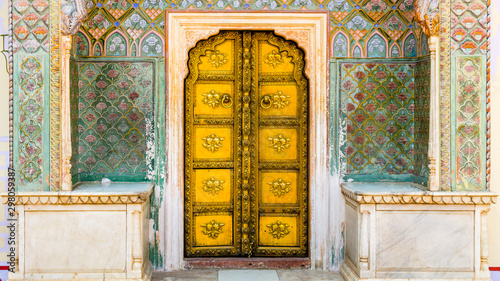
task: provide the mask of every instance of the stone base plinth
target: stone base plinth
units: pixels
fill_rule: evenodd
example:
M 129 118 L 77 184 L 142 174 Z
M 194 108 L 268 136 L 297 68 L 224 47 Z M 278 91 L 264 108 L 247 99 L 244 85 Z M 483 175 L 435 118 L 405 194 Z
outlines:
M 496 194 L 488 192 L 436 192 L 424 191 L 422 186 L 406 183 L 347 183 L 341 187 L 346 200 L 345 219 L 345 261 L 341 268 L 341 274 L 347 280 L 359 280 L 372 281 L 384 279 L 409 280 L 489 280 L 486 221 L 486 216 L 491 204 L 496 201 Z
M 99 183 L 84 183 L 79 185 L 72 191 L 50 192 L 32 192 L 18 193 L 16 197 L 16 211 L 18 215 L 16 239 L 16 258 L 15 273 L 9 273 L 8 280 L 30 280 L 34 279 L 53 280 L 83 279 L 88 280 L 150 280 L 153 268 L 148 256 L 149 250 L 149 198 L 153 189 L 153 183 L 114 183 L 104 186 Z M 4 202 L 8 200 L 5 194 L 1 194 Z

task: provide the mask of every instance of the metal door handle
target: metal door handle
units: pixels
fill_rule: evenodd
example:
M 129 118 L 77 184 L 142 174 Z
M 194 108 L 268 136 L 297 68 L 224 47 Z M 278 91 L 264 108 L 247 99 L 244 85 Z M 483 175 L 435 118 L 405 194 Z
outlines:
M 230 95 L 228 94 L 223 94 L 221 98 L 221 105 L 225 108 L 230 108 L 232 106 L 233 102 L 233 101 Z
M 271 107 L 272 105 L 272 99 L 270 95 L 265 95 L 261 98 L 261 102 L 260 103 L 262 108 L 267 109 Z

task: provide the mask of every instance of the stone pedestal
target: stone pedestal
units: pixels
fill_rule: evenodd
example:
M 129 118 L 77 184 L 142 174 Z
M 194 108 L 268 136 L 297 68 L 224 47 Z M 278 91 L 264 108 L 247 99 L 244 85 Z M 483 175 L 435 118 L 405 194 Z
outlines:
M 99 183 L 84 183 L 76 186 L 73 191 L 50 192 L 19 192 L 16 197 L 16 210 L 18 217 L 16 239 L 16 273 L 9 273 L 9 280 L 45 279 L 50 280 L 73 279 L 98 280 L 150 280 L 153 269 L 148 257 L 149 245 L 149 198 L 153 190 L 153 183 L 114 183 L 104 186 Z M 2 194 L 4 205 L 7 201 L 6 194 Z
M 420 186 L 408 183 L 348 183 L 341 186 L 346 201 L 345 218 L 345 261 L 341 268 L 341 274 L 347 280 L 373 280 L 390 279 L 441 280 L 445 279 L 464 280 L 489 280 L 486 220 L 486 216 L 491 204 L 496 202 L 496 194 L 489 192 L 434 192 L 426 191 Z

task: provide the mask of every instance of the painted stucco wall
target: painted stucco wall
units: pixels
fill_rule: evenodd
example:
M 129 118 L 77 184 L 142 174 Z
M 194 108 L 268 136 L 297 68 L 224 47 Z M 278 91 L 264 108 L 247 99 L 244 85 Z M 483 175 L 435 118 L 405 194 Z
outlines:
M 500 239 L 496 238 L 500 236 L 500 208 L 493 205 L 489 218 L 490 247 L 490 266 L 500 266 Z M 494 109 L 500 108 L 500 97 L 495 94 L 500 92 L 500 74 L 496 67 L 500 61 L 499 53 L 493 53 L 491 68 L 492 93 L 491 97 L 492 119 L 492 128 L 500 128 L 500 111 Z M 2 85 L 0 92 L 0 104 L 3 108 L 0 108 L 0 137 L 7 137 L 8 135 L 8 78 L 7 73 L 2 69 L 5 69 L 5 61 L 0 55 L 0 85 Z M 492 129 L 492 154 L 491 187 L 492 191 L 500 192 L 500 130 Z M 492 50 L 498 49 L 500 41 L 499 29 L 500 21 L 500 0 L 494 0 L 491 7 L 492 15 L 491 31 L 492 37 Z M 0 154 L 0 185 L 5 184 L 6 180 L 5 167 L 6 163 L 3 154 Z M 7 19 L 7 1 L 0 1 L 0 15 L 2 19 Z M 9 149 L 5 138 L 0 139 L 0 153 Z M 5 34 L 7 29 L 7 21 L 4 20 L 0 22 L 0 33 Z M 6 231 L 5 227 L 0 225 L 0 231 Z M 4 217 L 1 212 L 5 210 L 0 211 L 0 222 Z M 0 251 L 3 244 L 0 237 Z M 0 262 L 4 257 L 0 256 Z

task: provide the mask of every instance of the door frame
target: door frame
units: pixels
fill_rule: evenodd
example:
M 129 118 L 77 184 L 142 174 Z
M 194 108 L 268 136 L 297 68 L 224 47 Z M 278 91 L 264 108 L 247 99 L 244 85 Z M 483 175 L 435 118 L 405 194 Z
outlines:
M 330 204 L 340 202 L 341 196 L 340 192 L 331 192 L 329 182 L 330 176 L 329 147 L 329 60 L 328 53 L 329 16 L 328 11 L 320 12 L 243 12 L 171 11 L 166 13 L 165 27 L 167 36 L 166 49 L 166 147 L 166 170 L 167 174 L 162 206 L 159 213 L 160 233 L 165 238 L 160 240 L 160 247 L 163 252 L 165 270 L 184 269 L 184 122 L 184 81 L 188 73 L 188 52 L 198 41 L 206 39 L 222 30 L 271 30 L 288 40 L 294 40 L 305 53 L 305 73 L 309 81 L 309 236 L 309 256 L 312 268 L 329 269 L 331 264 L 333 240 L 338 239 L 330 230 L 333 224 L 338 225 L 343 221 L 338 214 L 329 214 Z

